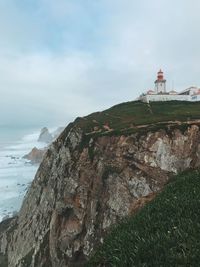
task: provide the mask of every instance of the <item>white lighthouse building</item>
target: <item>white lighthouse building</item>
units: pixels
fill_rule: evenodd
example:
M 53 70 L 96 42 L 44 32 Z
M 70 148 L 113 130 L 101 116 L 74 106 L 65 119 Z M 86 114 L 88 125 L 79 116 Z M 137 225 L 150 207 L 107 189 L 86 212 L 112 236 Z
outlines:
M 166 92 L 166 80 L 164 79 L 164 75 L 161 69 L 157 74 L 157 80 L 155 82 L 155 90 L 156 94 L 162 93 L 165 94 Z
M 162 70 L 159 70 L 157 74 L 157 78 L 155 82 L 154 81 L 155 86 L 155 90 L 149 90 L 145 93 L 142 94 L 139 98 L 141 101 L 149 103 L 149 102 L 164 101 L 200 101 L 200 88 L 193 86 L 186 89 L 180 92 L 177 92 L 173 90 L 168 92 L 167 93 L 166 85 L 166 81 Z

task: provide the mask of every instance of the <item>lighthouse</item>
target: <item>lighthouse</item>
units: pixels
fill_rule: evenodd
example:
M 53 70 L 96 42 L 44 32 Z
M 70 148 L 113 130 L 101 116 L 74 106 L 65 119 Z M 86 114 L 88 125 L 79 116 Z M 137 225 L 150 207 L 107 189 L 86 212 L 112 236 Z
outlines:
M 157 80 L 155 82 L 155 91 L 157 94 L 161 93 L 165 94 L 166 92 L 166 80 L 164 79 L 164 75 L 162 70 L 160 70 L 157 74 Z

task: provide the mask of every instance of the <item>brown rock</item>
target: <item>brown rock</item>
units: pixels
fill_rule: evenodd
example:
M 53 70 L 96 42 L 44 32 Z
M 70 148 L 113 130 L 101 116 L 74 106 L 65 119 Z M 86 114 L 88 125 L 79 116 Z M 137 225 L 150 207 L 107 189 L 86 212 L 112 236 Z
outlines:
M 35 146 L 31 151 L 31 152 L 24 156 L 24 158 L 30 160 L 32 164 L 37 164 L 41 163 L 44 155 L 46 151 L 46 149 L 37 149 Z
M 178 128 L 167 132 L 160 130 L 140 135 L 134 134 L 127 136 L 106 136 L 87 140 L 82 129 L 71 123 L 50 147 L 45 155 L 31 187 L 26 196 L 18 217 L 15 221 L 14 230 L 9 228 L 9 235 L 4 231 L 0 232 L 1 253 L 7 257 L 10 267 L 21 266 L 41 267 L 46 266 L 58 267 L 77 266 L 82 266 L 94 250 L 103 240 L 111 225 L 117 222 L 122 218 L 132 213 L 154 197 L 156 193 L 160 191 L 167 182 L 170 175 L 187 169 L 200 166 L 200 134 L 199 127 L 195 125 L 191 126 L 183 133 Z M 10 237 L 7 243 L 7 236 Z

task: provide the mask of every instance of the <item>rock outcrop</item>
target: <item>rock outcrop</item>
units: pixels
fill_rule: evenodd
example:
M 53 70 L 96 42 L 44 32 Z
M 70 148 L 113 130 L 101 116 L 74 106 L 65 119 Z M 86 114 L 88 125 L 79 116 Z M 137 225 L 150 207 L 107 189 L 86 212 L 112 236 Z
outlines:
M 41 163 L 41 162 L 46 151 L 45 147 L 44 149 L 39 149 L 35 147 L 31 150 L 32 151 L 23 157 L 24 158 L 28 160 L 31 160 L 29 161 L 33 164 L 37 164 Z
M 40 142 L 48 143 L 47 144 L 52 142 L 53 141 L 53 137 L 49 131 L 48 128 L 44 127 L 43 129 L 42 127 L 38 140 Z
M 47 146 L 43 148 L 37 149 L 39 148 L 35 147 L 27 154 L 22 157 L 31 161 L 29 162 L 32 164 L 39 164 L 42 162 L 43 156 L 45 153 L 47 149 L 47 148 L 51 143 L 51 142 L 55 141 L 64 129 L 63 127 L 58 127 L 54 132 L 50 133 L 48 129 L 49 128 L 44 127 L 41 131 L 41 132 L 38 139 L 39 142 L 42 142 L 47 144 Z
M 25 266 L 39 267 L 50 266 L 54 267 L 77 266 L 83 266 L 94 249 L 102 242 L 110 226 L 126 216 L 133 213 L 144 202 L 145 197 L 149 198 L 162 189 L 173 173 L 177 173 L 190 168 L 196 168 L 200 166 L 200 136 L 199 123 L 192 122 L 182 129 L 180 123 L 167 131 L 163 129 L 144 133 L 135 133 L 126 135 L 94 136 L 86 133 L 80 125 L 76 123 L 70 124 L 49 148 L 45 155 L 34 180 L 26 196 L 18 217 L 14 218 L 0 233 L 0 255 L 4 262 L 8 261 L 8 267 Z

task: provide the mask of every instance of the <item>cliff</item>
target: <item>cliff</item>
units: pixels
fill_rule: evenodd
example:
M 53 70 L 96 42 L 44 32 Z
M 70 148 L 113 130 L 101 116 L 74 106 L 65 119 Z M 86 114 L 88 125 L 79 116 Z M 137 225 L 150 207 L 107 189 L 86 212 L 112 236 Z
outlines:
M 128 217 L 113 227 L 110 232 L 106 237 L 103 244 L 94 252 L 85 267 L 112 266 L 145 266 L 149 267 L 172 266 L 186 266 L 195 267 L 199 266 L 200 258 L 199 252 L 200 248 L 200 226 L 199 222 L 200 214 L 199 204 L 200 194 L 200 174 L 199 170 L 189 170 L 175 176 L 170 181 L 164 188 L 151 202 L 147 204 L 134 214 Z
M 82 266 L 97 246 L 102 242 L 110 227 L 124 217 L 135 212 L 140 206 L 153 198 L 155 194 L 163 188 L 172 174 L 180 172 L 189 168 L 196 168 L 200 166 L 200 103 L 171 102 L 165 103 L 155 103 L 151 105 L 137 102 L 130 102 L 119 105 L 100 113 L 96 113 L 84 118 L 79 118 L 69 125 L 49 148 L 45 155 L 34 180 L 25 198 L 18 216 L 3 225 L 0 229 L 0 261 L 4 262 L 5 266 L 33 266 L 37 267 L 52 266 L 58 267 L 71 266 Z

